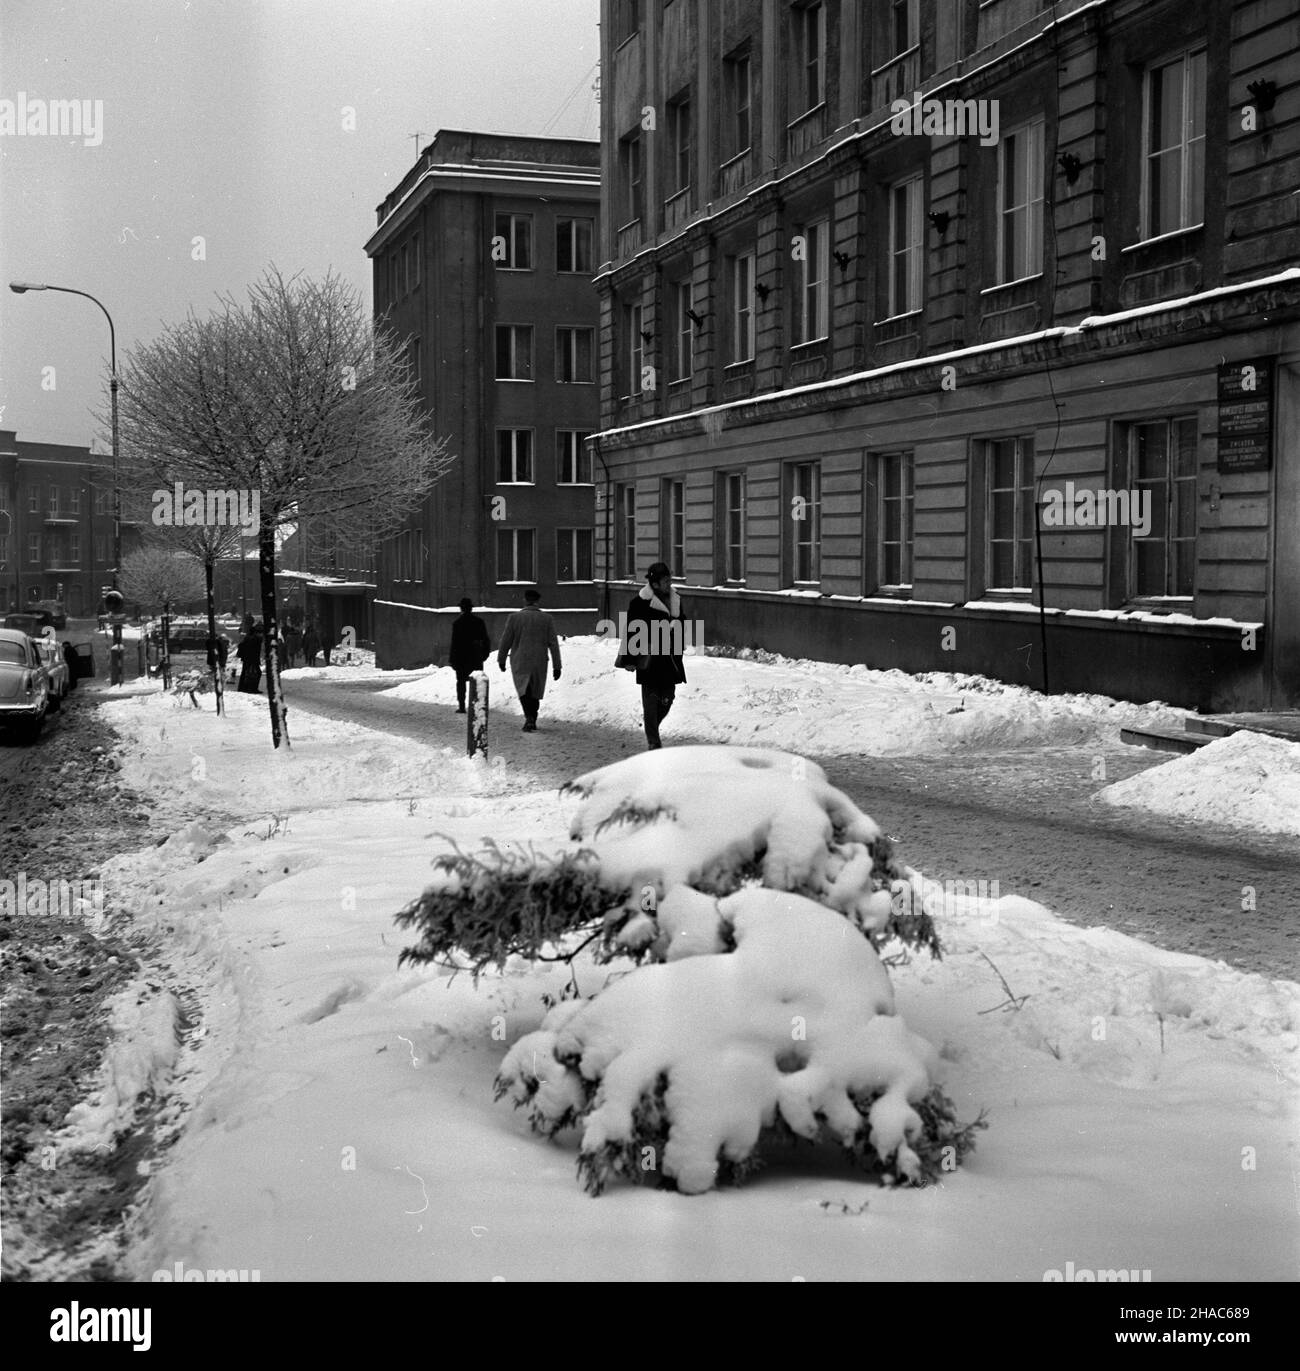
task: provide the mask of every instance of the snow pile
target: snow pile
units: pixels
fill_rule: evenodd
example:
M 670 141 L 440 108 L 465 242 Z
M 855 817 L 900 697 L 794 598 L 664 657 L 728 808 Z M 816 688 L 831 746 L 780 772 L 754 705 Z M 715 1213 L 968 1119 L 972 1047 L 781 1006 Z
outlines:
M 1107 804 L 1139 808 L 1159 814 L 1217 826 L 1300 835 L 1300 744 L 1247 731 L 1240 731 L 1209 743 L 1196 751 L 1101 789 L 1096 797 Z
M 718 1183 L 720 1164 L 734 1177 L 753 1159 L 761 1136 L 778 1121 L 797 1136 L 815 1141 L 831 1137 L 852 1152 L 867 1145 L 889 1173 L 920 1182 L 925 1172 L 915 1147 L 935 1147 L 916 1108 L 931 1090 L 937 1059 L 933 1049 L 896 1018 L 889 979 L 869 941 L 851 933 L 840 917 L 801 896 L 751 886 L 715 903 L 689 891 L 684 902 L 698 923 L 702 904 L 712 904 L 717 941 L 733 950 L 691 952 L 674 940 L 674 961 L 646 967 L 613 984 L 588 1003 L 563 1002 L 509 1051 L 500 1069 L 497 1089 L 528 1108 L 533 1126 L 548 1135 L 574 1123 L 583 1125 L 579 1164 L 590 1190 L 598 1194 L 611 1172 L 639 1180 L 656 1173 L 685 1193 L 700 1194 Z M 676 897 L 675 890 L 664 904 L 668 915 Z
M 141 1097 L 160 1093 L 175 1064 L 178 1052 L 176 1003 L 172 995 L 137 980 L 108 1001 L 111 1039 L 91 1095 L 68 1111 L 64 1126 L 54 1138 L 55 1151 L 84 1152 L 111 1148 L 116 1138 L 130 1127 Z
M 757 746 L 822 755 L 921 755 L 960 748 L 1117 741 L 1121 727 L 1176 727 L 1182 713 L 1161 705 L 1139 705 L 1092 695 L 1043 696 L 1036 691 L 975 676 L 939 673 L 914 676 L 895 670 L 789 660 L 768 653 L 756 658 L 710 656 L 687 652 L 687 685 L 679 687 L 668 723 L 669 738 L 695 737 L 742 746 Z M 593 637 L 574 637 L 563 640 L 564 677 L 546 692 L 546 718 L 641 732 L 640 696 L 628 674 L 614 668 L 617 643 Z M 454 697 L 451 668 L 437 668 L 405 680 L 383 694 L 396 698 L 444 705 Z
M 803 893 L 852 919 L 864 932 L 881 933 L 891 914 L 890 882 L 903 874 L 880 827 L 832 784 L 819 766 L 791 754 L 753 749 L 691 746 L 647 752 L 579 777 L 564 789 L 584 797 L 571 825 L 571 837 L 595 852 L 605 885 L 631 889 L 643 912 L 677 884 L 710 891 L 733 889 L 738 873 L 748 874 L 769 888 Z

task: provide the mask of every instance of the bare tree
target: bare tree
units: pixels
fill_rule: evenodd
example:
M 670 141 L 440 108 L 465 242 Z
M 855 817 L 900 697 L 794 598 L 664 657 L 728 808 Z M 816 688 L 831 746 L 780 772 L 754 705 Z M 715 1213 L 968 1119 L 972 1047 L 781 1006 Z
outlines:
M 136 491 L 171 491 L 179 480 L 188 491 L 225 492 L 255 503 L 272 740 L 288 742 L 275 646 L 278 627 L 274 577 L 277 529 L 305 518 L 319 531 L 346 537 L 365 527 L 382 537 L 399 528 L 455 460 L 431 431 L 415 378 L 406 362 L 404 339 L 373 322 L 356 293 L 333 273 L 320 280 L 284 276 L 271 267 L 251 289 L 246 304 L 223 296 L 215 313 L 165 328 L 158 338 L 133 350 L 119 372 L 123 483 Z
M 119 581 L 123 594 L 150 609 L 162 610 L 201 599 L 204 593 L 204 578 L 202 565 L 191 555 L 162 545 L 145 545 L 124 556 Z

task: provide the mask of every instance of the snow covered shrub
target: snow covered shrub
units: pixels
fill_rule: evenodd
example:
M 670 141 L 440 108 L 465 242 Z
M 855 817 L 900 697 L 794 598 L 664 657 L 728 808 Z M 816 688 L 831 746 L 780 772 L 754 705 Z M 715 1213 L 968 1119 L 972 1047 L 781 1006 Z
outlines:
M 781 1135 L 840 1144 L 858 1165 L 888 1179 L 919 1183 L 957 1165 L 982 1123 L 956 1125 L 950 1103 L 934 1083 L 935 1051 L 897 1018 L 889 978 L 869 939 L 852 935 L 839 915 L 803 896 L 751 886 L 719 899 L 678 884 L 659 905 L 664 961 L 632 972 L 590 1000 L 560 1003 L 507 1053 L 497 1077 L 497 1093 L 526 1108 L 533 1128 L 549 1136 L 569 1127 L 582 1127 L 578 1171 L 589 1193 L 599 1194 L 612 1175 L 698 1193 L 744 1176 L 761 1163 L 761 1147 Z
M 804 895 L 850 919 L 878 948 L 893 938 L 938 956 L 940 947 L 931 917 L 892 897 L 913 873 L 895 857 L 890 839 L 848 796 L 830 784 L 821 767 L 795 755 L 770 750 L 709 746 L 687 746 L 644 753 L 575 779 L 563 789 L 582 798 L 569 834 L 593 850 L 605 885 L 630 891 L 625 926 L 614 935 L 615 945 L 663 952 L 654 908 L 670 888 L 681 884 L 710 894 L 727 895 L 750 883 Z
M 435 879 L 397 918 L 398 927 L 418 929 L 421 941 L 401 952 L 400 963 L 460 965 L 465 958 L 474 975 L 517 954 L 533 959 L 577 933 L 601 942 L 596 955 L 662 958 L 667 944 L 657 916 L 658 902 L 677 884 L 721 897 L 752 884 L 806 895 L 847 918 L 878 947 L 894 938 L 938 956 L 940 949 L 932 920 L 917 903 L 896 901 L 891 895 L 912 873 L 895 858 L 889 838 L 812 763 L 791 754 L 760 749 L 700 746 L 651 751 L 581 776 L 562 789 L 581 798 L 569 835 L 579 846 L 557 857 L 489 843 L 476 855 L 456 850 L 435 860 Z

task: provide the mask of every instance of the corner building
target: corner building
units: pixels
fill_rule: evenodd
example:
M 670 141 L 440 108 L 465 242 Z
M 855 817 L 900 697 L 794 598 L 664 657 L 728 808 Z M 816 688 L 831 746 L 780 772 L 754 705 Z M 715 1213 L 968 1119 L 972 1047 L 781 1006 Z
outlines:
M 1280 708 L 1300 704 L 1300 25 L 1293 0 L 871 0 L 602 0 L 601 430 L 591 442 L 599 479 L 597 548 L 603 590 L 616 604 L 657 558 L 668 562 L 714 642 L 884 668 L 976 672 L 1057 692 L 1085 690 L 1214 710 Z
M 404 531 L 378 547 L 373 608 L 376 649 L 385 665 L 415 665 L 445 653 L 451 620 L 447 615 L 466 594 L 481 606 L 518 607 L 525 587 L 542 589 L 546 609 L 595 609 L 595 488 L 587 439 L 598 425 L 596 258 L 599 210 L 599 146 L 596 142 L 442 130 L 377 209 L 378 228 L 365 247 L 373 264 L 375 315 L 407 339 L 407 354 L 438 436 L 445 436 L 457 460 Z

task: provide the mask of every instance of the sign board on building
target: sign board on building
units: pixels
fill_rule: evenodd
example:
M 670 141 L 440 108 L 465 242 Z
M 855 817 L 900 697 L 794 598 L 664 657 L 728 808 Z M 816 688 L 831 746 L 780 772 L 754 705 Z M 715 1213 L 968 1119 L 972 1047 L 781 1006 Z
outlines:
M 1266 471 L 1271 468 L 1274 364 L 1271 358 L 1222 365 L 1218 369 L 1218 469 L 1221 473 Z

